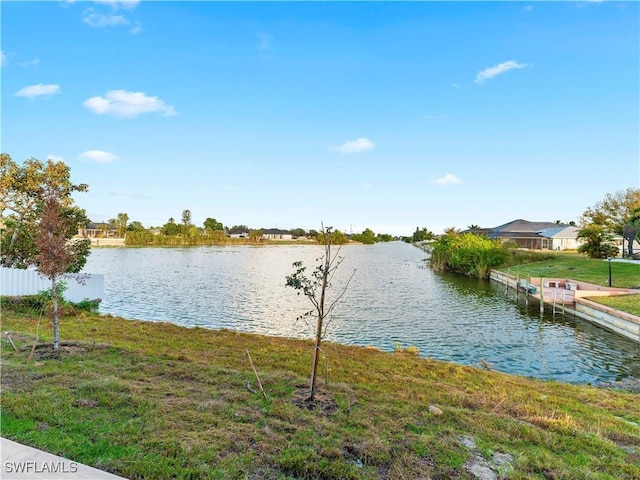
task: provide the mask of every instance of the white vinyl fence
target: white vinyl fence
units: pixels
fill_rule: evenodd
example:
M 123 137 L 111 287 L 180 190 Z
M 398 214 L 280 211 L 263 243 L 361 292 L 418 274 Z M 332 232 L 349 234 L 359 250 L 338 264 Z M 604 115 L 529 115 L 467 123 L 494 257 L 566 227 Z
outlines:
M 26 270 L 0 267 L 0 295 L 5 296 L 12 296 L 33 295 L 45 290 L 50 290 L 51 284 L 49 279 L 40 275 L 36 270 Z M 85 299 L 94 300 L 102 300 L 104 292 L 104 276 L 96 274 L 67 274 L 61 278 L 66 284 L 68 288 L 64 293 L 65 300 L 77 303 Z

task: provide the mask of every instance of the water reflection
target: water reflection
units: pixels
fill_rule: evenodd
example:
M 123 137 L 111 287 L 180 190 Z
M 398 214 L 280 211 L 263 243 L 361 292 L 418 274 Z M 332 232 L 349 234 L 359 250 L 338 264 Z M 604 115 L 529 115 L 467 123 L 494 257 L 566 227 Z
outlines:
M 334 281 L 333 292 L 338 292 L 355 268 L 355 276 L 337 309 L 328 336 L 329 340 L 347 344 L 372 345 L 391 351 L 396 343 L 419 346 L 422 355 L 467 364 L 488 363 L 498 370 L 523 375 L 574 382 L 612 381 L 629 376 L 640 377 L 640 345 L 569 315 L 553 314 L 547 310 L 541 315 L 537 303 L 506 293 L 502 285 L 453 275 L 437 275 L 425 266 L 425 253 L 401 242 L 368 246 L 344 246 L 340 253 L 345 258 Z M 100 311 L 130 318 L 173 322 L 182 325 L 232 329 L 271 335 L 306 338 L 313 334 L 313 328 L 295 319 L 310 308 L 308 301 L 284 286 L 286 275 L 292 272 L 292 262 L 300 260 L 313 267 L 322 251 L 318 246 L 283 246 L 249 247 L 223 247 L 118 249 L 97 249 L 93 251 L 85 271 L 105 274 L 105 297 Z

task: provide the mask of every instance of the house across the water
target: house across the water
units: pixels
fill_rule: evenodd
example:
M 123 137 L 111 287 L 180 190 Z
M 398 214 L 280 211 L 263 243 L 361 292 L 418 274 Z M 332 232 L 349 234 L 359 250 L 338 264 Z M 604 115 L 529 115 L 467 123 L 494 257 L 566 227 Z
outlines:
M 270 240 L 293 240 L 293 235 L 291 231 L 278 229 L 276 227 L 271 229 L 263 229 L 263 238 Z
M 579 228 L 575 226 L 566 224 L 560 224 L 552 222 L 533 222 L 521 219 L 517 219 L 508 223 L 489 229 L 482 229 L 482 233 L 485 233 L 488 238 L 500 239 L 506 242 L 515 243 L 521 248 L 540 250 L 574 250 L 578 248 L 579 244 L 577 236 Z
M 114 228 L 105 222 L 91 222 L 79 229 L 78 236 L 85 238 L 106 238 L 119 237 L 117 229 Z

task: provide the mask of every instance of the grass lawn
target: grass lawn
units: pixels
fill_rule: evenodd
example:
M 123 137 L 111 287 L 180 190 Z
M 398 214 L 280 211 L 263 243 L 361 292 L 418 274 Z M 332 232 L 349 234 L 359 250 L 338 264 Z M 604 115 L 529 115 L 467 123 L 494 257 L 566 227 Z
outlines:
M 473 479 L 470 469 L 491 468 L 500 479 L 640 479 L 640 405 L 638 394 L 533 380 L 418 357 L 404 353 L 391 354 L 372 349 L 326 344 L 322 350 L 328 360 L 328 385 L 323 387 L 314 411 L 306 408 L 304 401 L 312 351 L 310 342 L 147 322 L 86 314 L 61 320 L 61 340 L 81 342 L 64 348 L 58 358 L 47 348 L 37 349 L 33 360 L 27 360 L 38 326 L 38 317 L 3 310 L 2 330 L 11 332 L 18 351 L 2 336 L 2 436 L 133 479 L 321 478 L 352 479 Z M 257 386 L 244 349 L 249 349 L 268 398 L 255 391 Z M 50 341 L 50 322 L 42 320 L 39 335 Z
M 635 294 L 631 295 L 602 297 L 595 297 L 589 299 L 593 301 L 613 308 L 640 316 L 640 294 Z
M 570 278 L 607 287 L 609 262 L 601 259 L 591 259 L 581 255 L 569 253 L 554 253 L 552 258 L 537 262 L 497 268 L 508 273 L 522 277 Z M 640 265 L 636 263 L 611 262 L 612 278 L 612 286 L 622 288 L 640 288 Z

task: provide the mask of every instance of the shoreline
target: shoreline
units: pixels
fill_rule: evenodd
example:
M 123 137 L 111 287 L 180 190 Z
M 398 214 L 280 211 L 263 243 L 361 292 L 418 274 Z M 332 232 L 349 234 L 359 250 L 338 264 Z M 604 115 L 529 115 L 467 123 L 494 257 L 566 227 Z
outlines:
M 257 243 L 247 241 L 243 239 L 231 239 L 227 242 L 213 243 L 185 244 L 156 244 L 134 245 L 127 245 L 125 239 L 103 238 L 91 238 L 91 248 L 148 248 L 171 247 L 200 247 L 243 246 L 270 246 L 321 245 L 317 242 L 313 241 L 279 240 L 265 240 Z M 359 242 L 350 242 L 344 245 L 354 244 L 352 245 L 359 245 Z

